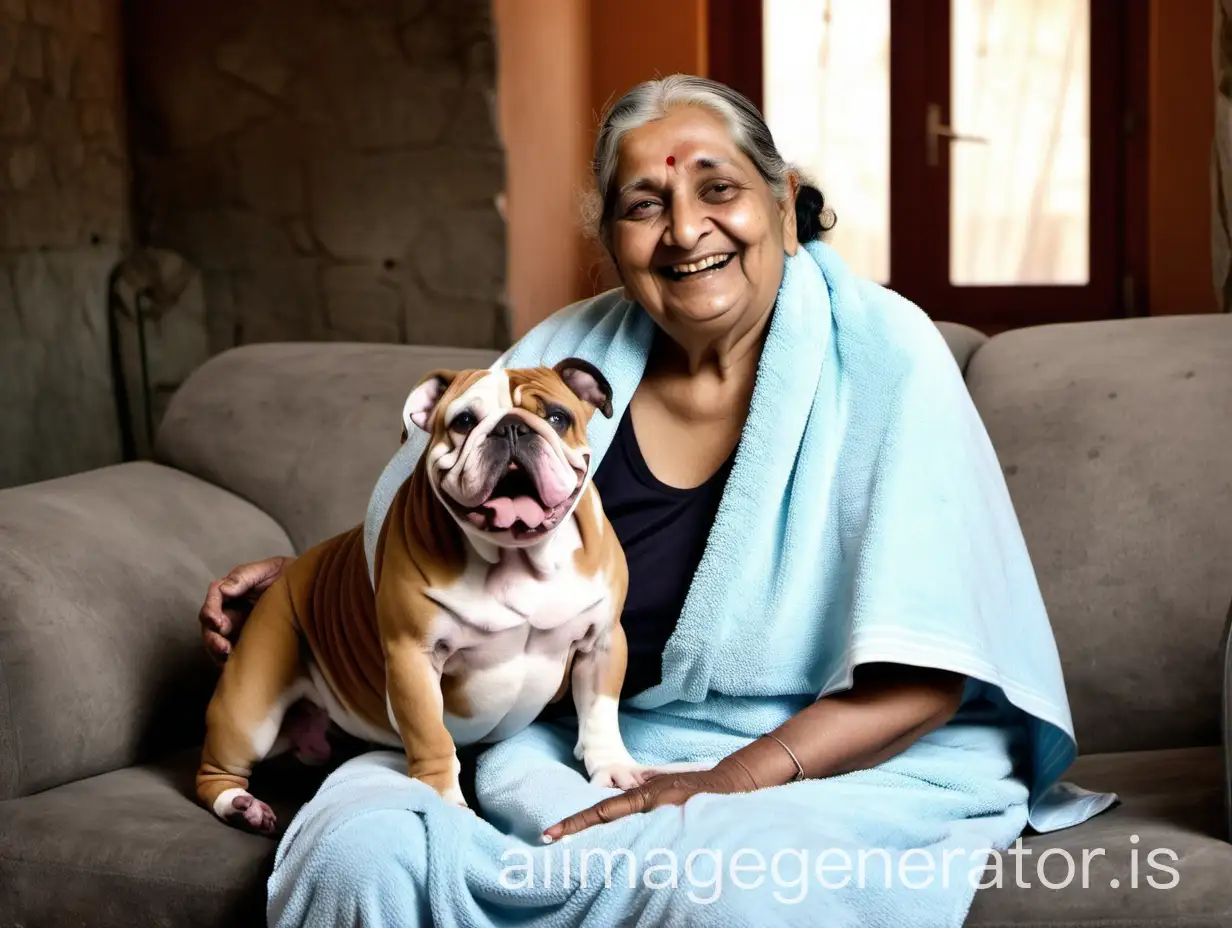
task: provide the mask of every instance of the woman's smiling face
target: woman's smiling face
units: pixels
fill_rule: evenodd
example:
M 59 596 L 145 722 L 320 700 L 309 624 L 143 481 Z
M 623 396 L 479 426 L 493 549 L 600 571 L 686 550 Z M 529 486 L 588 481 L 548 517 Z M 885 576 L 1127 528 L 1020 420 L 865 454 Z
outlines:
M 751 160 L 735 144 L 722 118 L 706 108 L 688 106 L 673 109 L 667 116 L 626 133 L 621 143 L 608 222 L 610 248 L 626 291 L 668 332 L 721 334 L 747 326 L 771 309 L 782 278 L 785 254 L 795 254 L 794 190 L 780 203 Z

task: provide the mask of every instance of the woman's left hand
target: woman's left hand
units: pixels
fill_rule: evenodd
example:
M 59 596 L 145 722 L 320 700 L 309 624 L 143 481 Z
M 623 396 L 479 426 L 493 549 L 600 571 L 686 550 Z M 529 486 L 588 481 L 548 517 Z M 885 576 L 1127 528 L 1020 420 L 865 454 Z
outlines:
M 946 723 L 961 703 L 965 680 L 962 675 L 931 669 L 888 664 L 867 664 L 857 669 L 851 689 L 816 700 L 767 737 L 759 738 L 725 758 L 709 771 L 667 773 L 650 779 L 638 787 L 601 802 L 550 827 L 543 835 L 553 841 L 596 825 L 668 805 L 680 805 L 696 794 L 748 792 L 789 782 L 797 777 L 821 778 L 872 767 L 904 750 L 922 735 Z
M 565 819 L 545 830 L 545 836 L 555 841 L 595 825 L 614 821 L 627 816 L 652 810 L 664 806 L 682 804 L 693 796 L 704 793 L 719 794 L 746 792 L 758 788 L 752 777 L 740 764 L 730 764 L 725 762 L 709 770 L 693 772 L 667 773 L 652 777 L 639 786 L 612 797 Z

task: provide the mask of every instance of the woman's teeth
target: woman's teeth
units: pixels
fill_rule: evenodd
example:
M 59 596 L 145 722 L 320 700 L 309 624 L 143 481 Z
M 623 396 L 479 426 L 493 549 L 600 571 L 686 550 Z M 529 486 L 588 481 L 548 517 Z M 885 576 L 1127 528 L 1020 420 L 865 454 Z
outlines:
M 670 270 L 675 274 L 683 276 L 687 274 L 696 273 L 726 262 L 733 255 L 729 254 L 713 255 L 696 262 L 673 265 Z

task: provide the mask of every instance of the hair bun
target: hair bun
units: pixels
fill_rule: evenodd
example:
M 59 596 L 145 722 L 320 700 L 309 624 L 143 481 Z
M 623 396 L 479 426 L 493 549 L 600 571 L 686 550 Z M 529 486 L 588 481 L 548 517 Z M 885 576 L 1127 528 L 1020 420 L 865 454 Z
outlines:
M 828 226 L 822 221 L 827 212 L 824 197 L 820 190 L 810 184 L 802 184 L 798 189 L 795 204 L 797 235 L 798 240 L 803 243 L 820 239 L 823 232 L 833 227 L 833 221 Z

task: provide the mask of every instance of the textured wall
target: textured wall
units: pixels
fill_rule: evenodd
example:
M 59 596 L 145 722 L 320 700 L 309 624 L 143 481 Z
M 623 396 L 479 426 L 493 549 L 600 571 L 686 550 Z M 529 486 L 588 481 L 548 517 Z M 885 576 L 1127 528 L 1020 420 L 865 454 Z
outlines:
M 239 343 L 293 339 L 345 339 L 493 347 L 506 343 L 510 333 L 505 302 L 505 227 L 495 204 L 505 178 L 495 115 L 495 49 L 489 0 L 132 0 L 127 17 L 135 174 L 135 224 L 140 241 L 180 252 L 203 272 L 212 351 Z
M 113 462 L 119 455 L 106 332 L 107 278 L 127 239 L 127 180 L 119 58 L 118 0 L 0 0 L 0 487 L 52 477 Z

